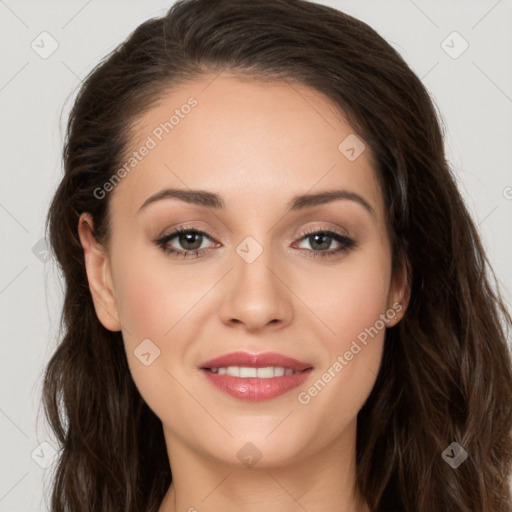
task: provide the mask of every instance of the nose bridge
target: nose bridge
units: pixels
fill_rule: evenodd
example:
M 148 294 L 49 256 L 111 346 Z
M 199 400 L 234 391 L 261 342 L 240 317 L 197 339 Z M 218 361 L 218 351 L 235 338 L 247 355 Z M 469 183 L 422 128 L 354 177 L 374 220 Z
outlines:
M 260 328 L 271 322 L 276 323 L 284 323 L 290 320 L 292 311 L 292 306 L 285 286 L 277 276 L 279 272 L 274 269 L 280 266 L 277 263 L 278 255 L 273 253 L 270 237 L 266 237 L 261 243 L 252 236 L 247 236 L 235 249 L 233 256 L 233 272 L 230 272 L 230 288 L 223 301 L 220 312 L 224 322 L 242 323 L 252 330 Z
M 275 286 L 274 282 L 275 278 L 270 270 L 276 261 L 276 255 L 272 254 L 271 242 L 267 239 L 261 243 L 257 241 L 254 237 L 248 235 L 236 248 L 236 252 L 237 256 L 234 261 L 235 269 L 235 274 L 241 286 L 245 286 L 249 292 L 253 293 L 255 289 L 265 293 L 270 293 Z

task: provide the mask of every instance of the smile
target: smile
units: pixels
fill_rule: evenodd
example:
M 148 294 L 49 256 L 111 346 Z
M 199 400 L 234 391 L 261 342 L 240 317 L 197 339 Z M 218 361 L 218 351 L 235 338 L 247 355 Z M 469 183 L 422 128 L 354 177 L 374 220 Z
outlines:
M 215 388 L 235 398 L 242 400 L 259 401 L 272 399 L 285 393 L 303 384 L 313 370 L 312 365 L 287 356 L 282 354 L 271 352 L 256 354 L 245 352 L 233 352 L 204 362 L 198 367 Z
M 258 368 L 250 367 L 228 366 L 230 367 L 210 368 L 209 370 L 220 375 L 226 374 L 233 377 L 248 378 L 260 378 L 265 379 L 287 375 L 299 374 L 301 371 L 290 369 L 292 368 L 276 367 L 264 367 Z

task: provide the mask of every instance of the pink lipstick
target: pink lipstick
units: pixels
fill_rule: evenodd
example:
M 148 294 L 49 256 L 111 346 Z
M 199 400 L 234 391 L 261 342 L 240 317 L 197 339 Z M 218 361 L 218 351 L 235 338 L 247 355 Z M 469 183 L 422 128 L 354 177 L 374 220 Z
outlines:
M 271 399 L 301 385 L 308 377 L 313 369 L 311 365 L 283 355 L 270 352 L 259 354 L 252 354 L 245 352 L 234 352 L 205 362 L 200 365 L 200 369 L 208 379 L 210 383 L 222 391 L 236 398 L 244 400 L 260 401 Z

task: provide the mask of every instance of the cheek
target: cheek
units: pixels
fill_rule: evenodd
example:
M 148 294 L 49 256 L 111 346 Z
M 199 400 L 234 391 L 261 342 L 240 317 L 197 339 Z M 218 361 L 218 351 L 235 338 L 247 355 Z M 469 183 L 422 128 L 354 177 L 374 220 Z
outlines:
M 120 285 L 115 289 L 118 297 L 118 312 L 125 332 L 135 337 L 158 338 L 162 336 L 166 317 L 171 322 L 172 318 L 169 313 L 172 309 L 169 304 L 172 294 L 163 294 L 166 287 L 163 282 L 149 265 L 143 265 L 133 268 L 127 265 L 119 278 Z M 171 282 L 166 289 L 172 288 Z M 167 329 L 171 328 L 170 324 Z
M 314 277 L 304 282 L 300 276 L 296 278 L 302 281 L 299 295 L 307 298 L 305 302 L 330 331 L 331 336 L 327 337 L 333 347 L 342 348 L 347 341 L 356 337 L 367 328 L 372 327 L 388 307 L 388 298 L 391 275 L 391 261 L 385 246 L 376 246 L 366 248 L 358 254 L 353 253 L 336 267 L 325 267 L 316 271 Z
M 122 334 L 129 367 L 133 379 L 141 395 L 152 410 L 160 417 L 169 406 L 180 397 L 181 390 L 166 370 L 174 371 L 168 361 L 180 367 L 183 363 L 187 339 L 176 335 L 183 327 L 187 313 L 198 299 L 198 291 L 186 285 L 183 273 L 178 270 L 170 273 L 168 261 L 161 254 L 153 255 L 146 249 L 137 254 L 137 250 L 132 250 L 129 257 L 117 259 L 115 280 L 116 295 L 120 320 L 123 327 Z
M 203 292 L 200 279 L 196 284 L 191 283 L 190 277 L 198 270 L 187 271 L 180 265 L 173 264 L 161 251 L 155 248 L 143 248 L 132 250 L 129 258 L 118 258 L 116 266 L 116 296 L 121 323 L 128 335 L 133 337 L 135 342 L 137 337 L 163 339 L 200 299 Z
M 326 355 L 311 386 L 301 390 L 298 400 L 310 414 L 322 419 L 322 423 L 334 436 L 340 425 L 347 424 L 355 417 L 372 390 L 380 367 L 385 336 L 386 325 L 382 318 L 388 311 L 388 299 L 391 271 L 391 260 L 384 246 L 376 246 L 347 261 L 335 268 L 325 269 L 317 274 L 312 286 L 304 287 L 302 297 L 308 297 L 305 301 L 328 329 L 321 329 L 325 334 L 322 338 Z
M 183 368 L 190 363 L 185 360 L 191 339 L 198 324 L 193 316 L 201 313 L 213 282 L 218 279 L 219 269 L 211 266 L 207 269 L 199 265 L 172 262 L 160 249 L 134 245 L 130 250 L 118 250 L 116 254 L 114 279 L 118 312 L 122 327 L 124 344 L 130 369 L 139 390 L 150 404 L 158 383 L 169 386 L 169 377 L 164 368 L 174 373 L 176 368 Z M 150 352 L 149 360 L 153 361 L 154 354 L 158 356 L 148 367 L 138 356 Z

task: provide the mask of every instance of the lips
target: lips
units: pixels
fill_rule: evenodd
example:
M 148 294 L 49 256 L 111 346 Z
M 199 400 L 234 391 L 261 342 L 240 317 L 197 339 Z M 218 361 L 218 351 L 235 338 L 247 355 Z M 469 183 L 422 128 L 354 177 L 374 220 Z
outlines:
M 252 354 L 244 352 L 234 352 L 202 363 L 200 369 L 210 383 L 219 390 L 237 399 L 255 401 L 269 400 L 285 393 L 302 384 L 306 381 L 313 370 L 311 365 L 277 353 Z M 267 374 L 269 367 L 280 368 L 280 375 L 262 378 L 258 376 L 243 377 L 229 374 L 233 367 L 246 368 L 263 368 L 268 369 L 263 373 Z M 228 374 L 218 372 L 219 368 L 228 370 Z M 283 367 L 285 371 L 283 376 Z
M 206 369 L 219 368 L 233 366 L 258 368 L 271 367 L 282 367 L 296 371 L 302 371 L 313 367 L 311 364 L 302 362 L 278 353 L 269 352 L 258 354 L 252 354 L 245 352 L 234 352 L 206 361 L 200 365 L 200 369 Z

